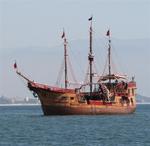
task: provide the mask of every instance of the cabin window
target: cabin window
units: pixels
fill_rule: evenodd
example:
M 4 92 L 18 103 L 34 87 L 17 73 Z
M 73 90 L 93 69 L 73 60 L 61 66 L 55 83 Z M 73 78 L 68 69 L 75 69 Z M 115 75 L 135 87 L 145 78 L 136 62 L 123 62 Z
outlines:
M 71 100 L 74 100 L 74 97 L 70 97 Z
M 132 96 L 134 96 L 134 88 L 132 88 Z

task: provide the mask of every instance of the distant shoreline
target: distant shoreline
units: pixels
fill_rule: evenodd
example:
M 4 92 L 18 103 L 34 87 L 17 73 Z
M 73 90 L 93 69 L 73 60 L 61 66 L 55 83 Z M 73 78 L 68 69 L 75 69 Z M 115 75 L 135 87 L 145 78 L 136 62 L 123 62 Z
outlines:
M 0 104 L 0 106 L 40 106 L 42 104 Z

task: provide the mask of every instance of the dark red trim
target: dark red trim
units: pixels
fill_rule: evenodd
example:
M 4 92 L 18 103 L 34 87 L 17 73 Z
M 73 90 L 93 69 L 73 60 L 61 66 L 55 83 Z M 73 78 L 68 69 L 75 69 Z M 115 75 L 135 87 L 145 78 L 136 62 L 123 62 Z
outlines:
M 30 82 L 30 85 L 35 88 L 43 89 L 48 90 L 55 92 L 64 93 L 73 93 L 76 92 L 72 89 L 68 89 L 56 87 L 46 85 L 32 82 Z
M 136 82 L 129 82 L 128 85 L 128 87 L 136 87 Z

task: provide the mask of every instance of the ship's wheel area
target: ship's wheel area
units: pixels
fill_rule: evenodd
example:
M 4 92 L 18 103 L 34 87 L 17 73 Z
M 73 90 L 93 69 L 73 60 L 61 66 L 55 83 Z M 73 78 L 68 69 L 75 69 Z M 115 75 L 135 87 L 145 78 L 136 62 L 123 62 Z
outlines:
M 114 104 L 118 103 L 123 105 L 126 104 L 128 105 L 131 104 L 133 105 L 135 101 L 133 101 L 133 100 L 135 96 L 136 84 L 133 78 L 131 81 L 126 80 L 126 78 L 122 76 L 119 77 L 118 75 L 112 75 L 110 76 L 105 76 L 101 77 L 97 83 L 93 83 L 92 86 L 92 93 L 90 93 L 90 84 L 88 84 L 82 85 L 78 90 L 77 88 L 77 93 L 79 94 L 82 99 L 86 100 L 88 104 L 93 101 L 93 102 L 98 101 L 104 104 L 108 103 L 113 104 Z M 109 81 L 111 77 L 111 80 L 111 82 L 109 82 Z

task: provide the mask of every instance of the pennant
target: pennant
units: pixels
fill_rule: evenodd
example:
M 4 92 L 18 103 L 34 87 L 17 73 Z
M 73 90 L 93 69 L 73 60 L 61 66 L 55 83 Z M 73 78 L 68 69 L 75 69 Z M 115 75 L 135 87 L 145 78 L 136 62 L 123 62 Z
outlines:
M 110 30 L 108 30 L 106 34 L 106 36 L 110 36 Z
M 63 33 L 61 37 L 63 39 L 65 36 L 65 32 L 63 30 Z
M 17 63 L 15 61 L 14 65 L 14 69 L 17 69 Z
M 91 17 L 87 20 L 90 21 L 91 21 L 93 17 Z

